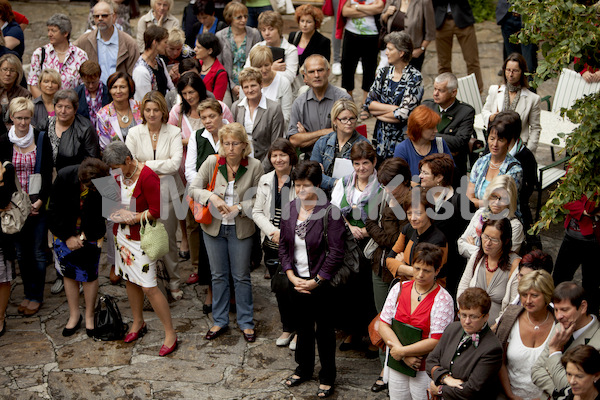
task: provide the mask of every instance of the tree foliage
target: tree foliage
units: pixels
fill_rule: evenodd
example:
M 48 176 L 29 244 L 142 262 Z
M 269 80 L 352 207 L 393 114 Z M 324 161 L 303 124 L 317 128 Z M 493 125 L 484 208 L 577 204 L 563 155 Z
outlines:
M 521 14 L 524 27 L 518 36 L 518 40 L 527 43 L 537 43 L 543 56 L 533 77 L 535 86 L 546 80 L 559 75 L 563 68 L 568 68 L 575 58 L 581 58 L 581 62 L 575 65 L 575 70 L 580 70 L 583 62 L 596 67 L 600 66 L 600 27 L 600 2 L 593 5 L 561 0 L 514 0 L 512 10 Z M 598 204 L 600 188 L 600 93 L 578 100 L 569 111 L 564 109 L 560 113 L 579 125 L 571 134 L 567 135 L 565 151 L 572 156 L 567 173 L 541 210 L 541 219 L 533 226 L 532 231 L 548 228 L 550 224 L 561 221 L 565 216 L 564 204 L 580 199 L 584 193 Z

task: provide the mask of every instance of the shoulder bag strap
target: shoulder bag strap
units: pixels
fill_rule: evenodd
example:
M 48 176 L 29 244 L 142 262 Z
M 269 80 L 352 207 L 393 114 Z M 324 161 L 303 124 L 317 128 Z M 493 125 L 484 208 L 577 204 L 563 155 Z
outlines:
M 444 152 L 443 143 L 443 139 L 440 137 L 436 137 L 437 152 L 441 154 L 445 153 Z
M 216 155 L 216 162 L 215 167 L 211 181 L 208 187 L 207 186 L 207 190 L 211 191 L 214 190 L 217 175 L 218 171 L 219 163 L 219 157 L 220 156 Z

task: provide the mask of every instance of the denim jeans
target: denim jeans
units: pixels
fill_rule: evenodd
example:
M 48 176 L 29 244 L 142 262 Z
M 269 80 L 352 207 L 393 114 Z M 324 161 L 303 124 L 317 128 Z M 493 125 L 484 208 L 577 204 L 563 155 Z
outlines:
M 267 11 L 272 11 L 273 9 L 269 4 L 268 6 L 258 7 L 248 7 L 248 15 L 247 24 L 245 25 L 250 26 L 256 28 L 258 27 L 258 17 L 262 12 Z
M 209 259 L 212 278 L 213 302 L 212 312 L 215 326 L 226 327 L 229 322 L 229 308 L 230 290 L 229 277 L 231 273 L 234 285 L 237 313 L 237 322 L 240 329 L 254 329 L 253 312 L 253 301 L 250 271 L 250 262 L 252 247 L 252 236 L 242 240 L 237 238 L 235 225 L 221 225 L 218 236 L 214 237 L 203 232 L 204 239 Z
M 46 215 L 42 214 L 37 216 L 29 216 L 23 228 L 14 241 L 21 275 L 23 282 L 25 299 L 41 303 L 43 300 L 46 270 L 46 256 L 45 247 L 47 247 L 47 236 Z

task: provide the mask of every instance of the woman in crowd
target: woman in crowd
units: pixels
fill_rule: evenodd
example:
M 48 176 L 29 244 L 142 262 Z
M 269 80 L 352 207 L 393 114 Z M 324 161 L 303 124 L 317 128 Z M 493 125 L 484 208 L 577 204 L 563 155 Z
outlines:
M 318 139 L 314 146 L 311 156 L 311 160 L 316 161 L 322 165 L 323 176 L 321 186 L 322 189 L 329 191 L 333 189 L 336 179 L 332 177 L 336 158 L 341 158 L 350 159 L 350 153 L 352 148 L 355 143 L 368 140 L 357 132 L 356 129 L 359 113 L 358 109 L 354 101 L 347 99 L 339 99 L 333 105 L 331 111 L 331 119 L 334 131 Z
M 120 141 L 125 142 L 128 133 L 131 128 L 142 123 L 142 118 L 139 103 L 133 99 L 135 91 L 135 84 L 132 78 L 125 72 L 115 72 L 107 79 L 107 90 L 112 101 L 101 109 L 98 113 L 97 118 L 97 128 L 100 147 L 103 151 L 111 141 Z
M 123 208 L 113 212 L 110 217 L 114 224 L 113 233 L 116 238 L 115 245 L 119 256 L 116 260 L 118 274 L 126 280 L 127 294 L 132 311 L 133 321 L 131 328 L 124 339 L 125 343 L 133 342 L 144 335 L 148 331 L 143 314 L 143 307 L 144 296 L 148 297 L 153 309 L 163 325 L 165 332 L 165 339 L 158 356 L 164 356 L 174 351 L 177 347 L 177 336 L 173 327 L 169 306 L 167 300 L 157 286 L 156 261 L 149 258 L 140 247 L 140 233 L 141 223 L 146 220 L 157 220 L 160 216 L 160 180 L 157 174 L 143 162 L 135 159 L 126 145 L 119 141 L 108 145 L 103 154 L 104 161 L 113 169 L 121 169 L 121 175 L 115 177 L 120 187 L 120 202 Z
M 261 41 L 260 32 L 255 28 L 245 25 L 248 18 L 248 9 L 242 2 L 230 2 L 225 6 L 224 13 L 224 18 L 229 27 L 216 33 L 223 51 L 219 54 L 218 59 L 227 73 L 229 80 L 229 87 L 232 93 L 232 101 L 237 100 L 240 94 L 240 87 L 238 77 L 243 68 L 249 53 L 253 46 Z
M 12 54 L 6 54 L 0 57 L 0 103 L 2 106 L 2 114 L 3 120 L 7 120 L 5 118 L 9 103 L 15 98 L 19 97 L 23 97 L 31 99 L 32 95 L 29 91 L 21 86 L 20 83 L 23 77 L 23 70 L 22 65 L 18 58 Z
M 296 47 L 288 42 L 283 36 L 283 20 L 281 15 L 274 11 L 266 11 L 261 14 L 258 19 L 258 28 L 264 40 L 256 44 L 259 45 L 284 49 L 284 58 L 274 59 L 272 69 L 293 84 L 297 74 L 299 65 L 298 60 L 298 52 Z M 245 67 L 251 66 L 249 58 L 246 62 Z
M 66 166 L 80 164 L 86 157 L 99 157 L 100 152 L 97 133 L 89 120 L 75 113 L 79 104 L 79 100 L 74 90 L 59 90 L 54 97 L 55 116 L 48 119 L 46 130 L 52 146 L 52 151 L 54 167 L 58 170 Z
M 468 259 L 479 250 L 481 242 L 481 236 L 483 224 L 488 220 L 492 218 L 506 217 L 510 220 L 511 228 L 511 240 L 512 244 L 511 251 L 518 252 L 525 238 L 523 227 L 520 221 L 515 215 L 517 208 L 517 189 L 513 178 L 507 175 L 499 175 L 490 182 L 483 197 L 485 207 L 479 208 L 469 223 L 466 229 L 458 239 L 458 249 L 460 253 L 464 258 Z
M 435 40 L 436 32 L 436 25 L 433 4 L 427 1 L 408 1 L 391 0 L 386 2 L 384 9 L 381 15 L 381 21 L 388 33 L 395 31 L 403 31 L 410 35 L 414 47 L 410 64 L 414 66 L 417 70 L 421 71 L 425 55 L 425 51 L 431 41 Z M 388 65 L 380 62 L 379 67 Z
M 518 289 L 522 305 L 509 305 L 505 310 L 496 327 L 495 332 L 503 346 L 505 351 L 504 362 L 500 372 L 500 377 L 504 392 L 507 398 L 536 399 L 542 398 L 543 392 L 531 381 L 531 369 L 549 340 L 555 322 L 553 314 L 553 309 L 550 305 L 554 289 L 554 285 L 551 275 L 545 270 L 536 270 L 525 275 L 519 280 Z
M 451 152 L 444 140 L 440 137 L 436 138 L 437 126 L 441 119 L 437 113 L 424 105 L 415 108 L 408 118 L 407 129 L 407 135 L 409 140 L 404 140 L 395 146 L 394 157 L 399 157 L 406 160 L 410 166 L 412 175 L 420 175 L 419 162 L 429 155 L 434 154 L 444 153 L 452 157 Z
M 467 226 L 467 222 L 462 216 L 462 197 L 452 186 L 454 170 L 454 162 L 451 155 L 437 153 L 426 156 L 419 163 L 421 188 L 431 193 L 436 215 L 435 224 L 444 234 L 448 242 L 448 267 L 439 278 L 446 276 L 446 290 L 454 297 L 467 260 L 459 256 L 457 241 Z
M 509 303 L 516 296 L 518 283 L 517 275 L 520 258 L 517 254 L 511 251 L 512 242 L 511 237 L 512 231 L 510 221 L 506 218 L 500 219 L 490 219 L 483 223 L 480 250 L 470 258 L 460 281 L 457 293 L 459 297 L 468 287 L 478 287 L 483 289 L 490 295 L 492 302 L 489 318 L 493 323 Z
M 70 19 L 65 14 L 55 14 L 47 20 L 49 44 L 36 49 L 31 56 L 30 70 L 27 81 L 33 97 L 39 97 L 41 94 L 39 77 L 42 70 L 47 69 L 54 69 L 60 73 L 62 82 L 61 89 L 74 89 L 83 82 L 79 74 L 79 69 L 82 63 L 88 59 L 87 53 L 79 48 L 69 43 L 72 27 Z
M 249 137 L 251 145 L 252 156 L 262 162 L 264 168 L 269 170 L 270 166 L 267 156 L 268 149 L 275 139 L 282 137 L 286 131 L 283 114 L 280 105 L 264 96 L 261 91 L 262 75 L 258 69 L 250 67 L 244 69 L 240 74 L 238 78 L 244 94 L 244 98 L 235 102 L 232 106 L 232 112 L 235 121 L 243 125 Z
M 566 371 L 567 376 L 569 383 L 568 387 L 557 389 L 552 397 L 561 400 L 596 399 L 600 396 L 600 388 L 598 382 L 600 378 L 600 353 L 593 347 L 589 345 L 581 345 L 568 350 L 562 357 L 561 362 Z
M 290 83 L 279 75 L 271 68 L 273 64 L 273 58 L 272 51 L 266 46 L 256 46 L 250 51 L 249 58 L 252 67 L 258 69 L 262 73 L 261 92 L 266 98 L 271 100 L 280 104 L 284 119 L 284 126 L 287 127 L 289 122 L 293 100 L 292 89 Z
M 166 65 L 173 83 L 176 85 L 180 77 L 179 68 L 179 63 L 185 59 L 190 58 L 195 56 L 193 48 L 184 43 L 185 37 L 183 30 L 176 28 L 169 29 L 169 35 L 167 40 L 167 44 L 164 55 L 160 55 L 161 59 L 165 62 Z
M 448 325 L 454 320 L 454 308 L 453 301 L 449 293 L 436 282 L 436 278 L 442 267 L 444 255 L 442 250 L 438 246 L 427 243 L 421 243 L 414 249 L 414 258 L 412 267 L 414 271 L 412 280 L 396 284 L 390 291 L 380 316 L 379 333 L 389 349 L 389 356 L 398 361 L 402 361 L 410 368 L 416 371 L 416 376 L 412 378 L 389 367 L 389 380 L 388 384 L 390 399 L 418 399 L 423 400 L 427 399 L 426 392 L 430 380 L 425 370 L 425 357 L 434 349 Z M 394 320 L 421 330 L 421 340 L 411 344 L 403 345 L 392 328 Z
M 6 333 L 6 310 L 9 303 L 11 292 L 11 281 L 15 278 L 14 273 L 13 262 L 15 258 L 13 242 L 9 236 L 0 231 L 0 322 L 0 337 Z M 3 180 L 0 184 L 0 210 L 4 211 L 9 207 L 13 193 L 17 190 L 15 182 L 15 167 L 11 164 L 7 164 L 6 168 L 0 164 L 0 176 Z
M 264 238 L 263 243 L 264 259 L 271 279 L 277 279 L 279 260 L 278 252 L 280 239 L 280 230 L 282 211 L 287 205 L 295 199 L 296 193 L 290 178 L 292 170 L 299 160 L 294 147 L 287 139 L 277 138 L 269 150 L 267 157 L 274 169 L 260 178 L 256 199 L 252 214 L 255 223 L 259 227 Z M 275 291 L 283 331 L 276 342 L 277 346 L 287 346 L 292 342 L 296 328 L 296 317 L 289 290 Z
M 192 33 L 186 42 L 191 48 L 195 45 L 194 41 L 197 36 L 206 33 L 210 33 L 215 34 L 223 29 L 227 28 L 227 24 L 215 16 L 215 6 L 214 1 L 204 1 L 196 1 L 193 6 L 194 15 L 197 17 L 197 21 L 192 28 Z
M 500 389 L 497 376 L 502 365 L 503 350 L 499 341 L 488 326 L 489 312 L 491 305 L 491 300 L 489 296 L 482 288 L 468 288 L 459 296 L 458 301 L 460 322 L 453 322 L 447 327 L 438 344 L 427 358 L 426 370 L 432 381 L 430 385 L 430 392 L 447 400 L 460 398 L 469 399 L 485 399 L 496 398 Z
M 45 69 L 40 73 L 39 80 L 39 88 L 41 95 L 33 100 L 34 106 L 34 115 L 31 124 L 32 126 L 40 131 L 45 129 L 49 117 L 55 116 L 54 105 L 54 96 L 61 88 L 61 76 L 55 69 Z
M 159 91 L 164 97 L 168 90 L 175 89 L 164 62 L 159 56 L 165 54 L 168 37 L 168 33 L 167 29 L 154 25 L 150 25 L 144 34 L 144 38 L 145 48 L 135 65 L 132 75 L 136 90 L 134 96 L 136 101 L 141 102 L 145 95 L 151 91 Z M 168 0 L 155 0 L 159 2 Z
M 509 175 L 514 179 L 517 190 L 520 190 L 523 174 L 523 170 L 520 164 L 508 151 L 510 142 L 517 136 L 520 131 L 520 126 L 508 115 L 496 117 L 489 127 L 489 135 L 487 139 L 490 152 L 477 160 L 473 166 L 469 179 L 470 181 L 467 190 L 467 196 L 476 208 L 480 208 L 484 205 L 482 200 L 488 185 L 496 176 L 503 175 Z
M 79 98 L 79 105 L 77 113 L 89 119 L 94 127 L 97 127 L 98 113 L 101 109 L 109 103 L 109 94 L 106 85 L 100 80 L 101 72 L 100 66 L 97 62 L 90 60 L 86 60 L 81 66 L 79 71 L 83 84 L 78 86 L 75 90 Z
M 380 0 L 368 0 L 364 1 L 350 0 L 345 2 L 341 13 L 346 19 L 342 52 L 342 87 L 347 90 L 351 97 L 354 89 L 355 79 L 355 73 L 359 60 L 362 60 L 363 75 L 362 82 L 362 88 L 364 92 L 363 103 L 365 102 L 370 89 L 375 79 L 377 63 L 379 32 L 376 22 L 376 18 L 382 11 L 384 7 L 384 1 Z
M 321 205 L 317 200 L 322 174 L 320 165 L 314 161 L 302 161 L 292 173 L 297 199 L 289 205 L 289 218 L 282 221 L 280 233 L 279 256 L 283 270 L 293 286 L 292 293 L 298 336 L 295 358 L 298 365 L 294 373 L 284 383 L 290 388 L 312 379 L 315 361 L 315 339 L 317 344 L 321 366 L 317 396 L 323 398 L 333 395 L 336 373 L 335 357 L 334 302 L 333 291 L 329 282 L 336 274 L 341 266 L 344 255 L 344 243 L 342 239 L 346 229 L 344 221 L 340 218 L 333 218 L 332 206 L 328 201 Z M 323 235 L 324 225 L 323 218 L 327 218 L 327 238 Z
M 201 67 L 200 75 L 208 91 L 212 92 L 216 99 L 222 101 L 228 88 L 228 76 L 223 66 L 216 57 L 221 53 L 221 46 L 217 37 L 212 33 L 205 33 L 198 35 L 195 46 L 196 58 L 200 61 Z
M 147 47 L 145 47 L 145 32 L 153 25 L 164 28 L 167 30 L 181 26 L 179 20 L 170 13 L 171 9 L 173 6 L 173 0 L 151 0 L 150 3 L 151 8 L 150 11 L 139 19 L 137 27 L 137 41 L 140 53 L 143 53 Z
M 145 95 L 141 103 L 142 117 L 143 124 L 131 128 L 127 136 L 126 143 L 135 159 L 143 163 L 161 177 L 170 175 L 174 178 L 179 197 L 183 194 L 184 188 L 181 178 L 178 172 L 181 164 L 183 149 L 180 129 L 168 124 L 168 111 L 163 95 L 156 91 L 151 91 Z M 173 207 L 173 202 L 166 188 L 163 199 L 169 204 L 162 206 L 169 211 L 166 216 L 161 216 L 169 237 L 169 252 L 163 258 L 164 263 L 170 279 L 169 284 L 169 290 L 174 300 L 180 300 L 183 296 L 183 292 L 180 288 L 179 261 L 176 236 L 178 220 Z
M 354 172 L 337 180 L 331 195 L 331 203 L 341 210 L 343 216 L 353 236 L 363 250 L 369 241 L 369 235 L 365 227 L 368 215 L 377 215 L 371 207 L 373 202 L 380 192 L 380 187 L 375 169 L 377 162 L 377 155 L 371 144 L 365 140 L 353 145 L 350 156 Z M 366 334 L 369 323 L 376 314 L 373 299 L 370 260 L 365 257 L 360 257 L 359 273 L 351 277 L 343 287 L 339 288 L 337 297 L 340 301 L 339 326 L 344 330 L 347 336 L 340 346 L 341 351 L 349 350 L 361 342 L 362 337 Z M 376 352 L 376 348 L 373 347 L 367 355 L 371 355 Z
M 385 258 L 396 242 L 403 226 L 409 222 L 405 219 L 396 217 L 393 207 L 398 209 L 410 193 L 410 171 L 407 162 L 398 158 L 392 158 L 384 161 L 377 170 L 377 178 L 384 191 L 380 192 L 381 200 L 379 207 L 379 213 L 376 219 L 371 219 L 367 214 L 366 229 L 368 234 L 378 246 L 374 251 L 371 260 L 372 277 L 375 307 L 378 313 L 382 311 L 393 276 L 387 269 L 385 265 Z M 387 383 L 383 382 L 383 370 L 371 388 L 372 392 L 378 392 L 387 388 Z M 385 351 L 378 350 L 382 367 L 385 367 Z
M 18 55 L 18 57 L 21 61 L 23 56 L 25 47 L 25 40 L 23 31 L 19 24 L 15 20 L 11 4 L 8 0 L 0 0 L 0 27 L 2 27 L 2 35 L 4 36 L 5 46 L 10 49 L 15 51 Z
M 248 189 L 257 187 L 264 170 L 259 161 L 249 156 L 251 149 L 249 138 L 241 124 L 233 123 L 225 126 L 219 130 L 219 156 L 210 156 L 202 165 L 190 188 L 190 196 L 197 202 L 205 206 L 210 204 L 214 214 L 210 224 L 201 224 L 211 269 L 213 290 L 213 311 L 214 326 L 210 328 L 205 337 L 208 341 L 216 338 L 228 330 L 230 289 L 229 276 L 232 274 L 235 292 L 238 325 L 243 332 L 244 339 L 248 342 L 254 342 L 256 338 L 253 317 L 253 300 L 250 273 L 250 262 L 252 247 L 252 236 L 255 231 L 255 224 L 250 217 L 254 203 L 254 197 L 247 196 Z M 216 169 L 218 171 L 213 192 L 206 189 Z
M 364 105 L 368 112 L 376 117 L 374 137 L 377 141 L 377 153 L 380 158 L 385 159 L 392 157 L 397 144 L 403 140 L 403 132 L 411 112 L 420 102 L 423 96 L 422 76 L 418 70 L 409 64 L 413 50 L 413 45 L 409 35 L 404 32 L 393 32 L 385 36 L 386 52 L 390 66 L 381 70 L 370 89 Z
M 43 300 L 47 261 L 46 256 L 47 244 L 46 215 L 45 210 L 51 187 L 52 179 L 52 151 L 48 137 L 44 135 L 40 141 L 40 132 L 30 124 L 33 114 L 33 103 L 28 99 L 20 97 L 12 100 L 9 109 L 9 113 L 13 126 L 6 135 L 0 138 L 0 161 L 10 161 L 14 167 L 22 190 L 28 193 L 32 204 L 31 211 L 20 233 L 13 238 L 17 253 L 24 289 L 25 299 L 19 304 L 18 312 L 28 316 L 34 315 L 41 307 Z M 41 175 L 39 181 L 31 185 L 30 181 L 32 176 L 37 170 Z
M 66 337 L 74 335 L 83 321 L 79 308 L 79 285 L 82 284 L 85 302 L 85 324 L 87 336 L 93 337 L 94 327 L 94 313 L 98 287 L 98 268 L 101 251 L 102 239 L 105 233 L 105 221 L 102 215 L 102 198 L 91 180 L 109 175 L 109 167 L 97 158 L 88 157 L 79 165 L 71 165 L 60 170 L 53 184 L 48 209 L 48 226 L 54 237 L 55 266 L 63 278 L 69 309 L 69 318 L 61 334 Z
M 433 208 L 427 199 L 427 192 L 414 189 L 410 195 L 406 197 L 402 205 L 409 223 L 403 227 L 398 238 L 391 251 L 387 256 L 386 261 L 387 268 L 394 278 L 399 277 L 403 280 L 411 277 L 413 273 L 414 251 L 416 245 L 422 242 L 433 244 L 441 248 L 443 255 L 442 267 L 447 263 L 448 244 L 444 235 L 432 222 L 430 218 L 427 214 L 427 210 Z
M 485 123 L 491 125 L 499 111 L 515 111 L 521 116 L 521 138 L 523 142 L 531 152 L 535 154 L 537 147 L 541 131 L 540 116 L 541 112 L 540 103 L 540 96 L 529 90 L 527 72 L 528 72 L 526 60 L 521 54 L 512 52 L 504 62 L 502 69 L 503 75 L 504 85 L 492 85 L 489 90 L 487 99 L 482 110 L 482 116 Z
M 194 180 L 201 166 L 209 156 L 218 153 L 220 146 L 218 132 L 228 121 L 223 118 L 223 104 L 214 99 L 206 99 L 199 104 L 197 109 L 204 126 L 189 137 L 187 153 L 185 164 L 185 174 L 187 182 L 191 184 Z M 186 217 L 186 225 L 192 265 L 196 267 L 198 272 L 191 273 L 186 283 L 191 284 L 197 283 L 208 286 L 203 306 L 203 313 L 208 314 L 212 312 L 212 287 L 210 265 L 203 263 L 201 268 L 199 261 L 208 259 L 204 238 L 199 225 L 189 212 Z

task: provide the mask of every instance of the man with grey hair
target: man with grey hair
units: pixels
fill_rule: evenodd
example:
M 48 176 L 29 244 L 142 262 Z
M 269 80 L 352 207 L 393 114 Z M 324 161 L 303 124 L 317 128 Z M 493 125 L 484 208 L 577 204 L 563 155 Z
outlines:
M 439 114 L 441 118 L 441 120 L 437 127 L 438 135 L 444 139 L 452 153 L 457 169 L 456 178 L 460 177 L 466 174 L 467 170 L 467 160 L 469 152 L 469 143 L 470 139 L 474 134 L 474 123 L 475 111 L 473 107 L 456 99 L 458 86 L 458 82 L 456 76 L 449 72 L 445 72 L 436 77 L 434 83 L 433 100 L 426 100 L 422 103 Z
M 309 159 L 315 142 L 321 137 L 332 131 L 331 110 L 334 103 L 341 98 L 351 99 L 346 91 L 328 83 L 328 79 L 331 72 L 329 62 L 321 55 L 315 54 L 308 57 L 301 68 L 301 72 L 304 77 L 304 81 L 309 88 L 306 92 L 299 95 L 293 103 L 287 135 L 291 143 L 305 153 L 305 159 Z
M 100 1 L 93 8 L 92 13 L 97 30 L 92 30 L 79 37 L 75 44 L 86 52 L 90 60 L 97 61 L 101 68 L 101 75 L 100 79 L 105 85 L 109 76 L 116 71 L 126 72 L 131 75 L 136 62 L 139 57 L 136 41 L 131 36 L 115 27 L 115 23 L 117 16 L 111 3 Z

